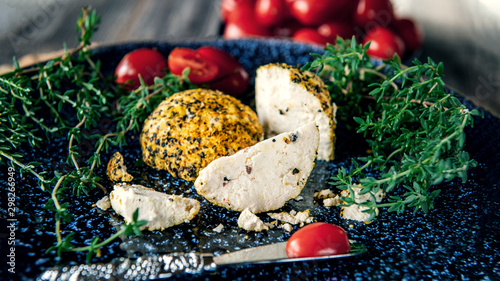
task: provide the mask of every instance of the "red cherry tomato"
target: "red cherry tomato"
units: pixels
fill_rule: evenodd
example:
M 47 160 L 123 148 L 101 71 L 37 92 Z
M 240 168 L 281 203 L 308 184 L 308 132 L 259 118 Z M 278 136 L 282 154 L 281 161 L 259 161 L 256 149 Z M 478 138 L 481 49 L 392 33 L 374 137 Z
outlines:
M 231 73 L 238 68 L 242 68 L 241 64 L 231 55 L 219 49 L 209 46 L 205 46 L 198 48 L 195 52 L 203 58 L 208 59 L 212 61 L 219 66 L 219 70 L 218 75 L 214 78 L 220 78 L 226 76 Z
M 168 65 L 171 72 L 176 75 L 181 75 L 185 68 L 190 68 L 188 76 L 191 82 L 196 83 L 204 83 L 212 80 L 217 76 L 219 71 L 219 67 L 213 61 L 202 56 L 198 54 L 193 50 L 186 48 L 176 48 L 172 50 L 168 58 Z
M 249 75 L 241 64 L 233 57 L 229 54 L 221 50 L 208 46 L 198 48 L 196 53 L 205 58 L 211 60 L 218 65 L 219 69 L 218 75 L 213 80 L 209 82 L 210 88 L 219 90 L 225 93 L 235 96 L 239 96 L 243 94 L 247 88 L 249 83 Z
M 130 90 L 137 88 L 140 84 L 139 74 L 141 76 L 146 85 L 154 84 L 154 77 L 162 77 L 165 75 L 164 71 L 167 67 L 164 56 L 157 51 L 145 48 L 141 49 L 135 50 L 125 55 L 118 65 L 115 70 L 116 83 L 121 85 Z
M 249 81 L 249 77 L 247 72 L 244 69 L 240 68 L 235 70 L 235 72 L 224 77 L 219 79 L 216 79 L 210 82 L 209 83 L 210 88 L 213 89 L 219 90 L 225 93 L 233 96 L 238 97 L 245 93 L 245 92 L 248 87 Z
M 240 5 L 236 6 L 232 13 L 227 16 L 226 25 L 224 30 L 223 37 L 227 39 L 236 39 L 244 37 L 255 36 L 270 36 L 270 32 L 269 28 L 261 24 L 256 18 L 254 11 L 254 5 L 245 1 Z
M 240 6 L 248 6 L 253 7 L 255 3 L 255 0 L 222 0 L 221 3 L 221 17 L 223 21 L 227 21 L 228 18 L 230 14 L 234 12 Z
M 325 37 L 320 34 L 319 34 L 317 30 L 312 28 L 302 28 L 298 30 L 298 31 L 294 33 L 293 38 L 295 41 L 307 43 L 311 43 L 320 45 L 324 46 L 328 43 L 332 43 L 334 42 L 327 40 L 329 39 Z
M 258 21 L 262 24 L 266 26 L 270 26 L 280 24 L 287 20 L 290 16 L 289 12 L 288 7 L 285 2 L 285 0 L 257 0 L 255 6 L 255 16 Z
M 295 32 L 304 27 L 304 25 L 293 19 L 285 22 L 281 24 L 277 25 L 272 28 L 272 35 L 278 37 L 292 37 Z
M 342 13 L 338 14 L 332 19 L 336 21 L 336 22 L 340 22 L 352 24 L 354 23 L 354 16 L 359 0 L 351 0 L 346 6 L 342 8 Z
M 397 35 L 399 35 L 405 44 L 408 51 L 414 52 L 422 46 L 422 42 L 423 38 L 421 29 L 413 20 L 409 19 L 400 19 L 393 21 L 392 26 L 395 31 Z
M 404 43 L 401 38 L 394 33 L 390 30 L 386 28 L 382 27 L 376 27 L 367 34 L 365 39 L 364 44 L 371 41 L 370 47 L 367 51 L 368 55 L 376 57 L 383 59 L 389 59 L 393 57 L 396 52 L 400 56 L 404 56 L 405 48 Z
M 318 27 L 318 33 L 323 36 L 327 38 L 331 42 L 335 42 L 337 38 L 337 36 L 339 36 L 344 39 L 351 39 L 351 38 L 354 34 L 354 28 L 351 24 L 335 22 L 328 22 L 323 24 Z
M 392 5 L 389 0 L 359 0 L 355 14 L 354 18 L 357 25 L 362 28 L 366 29 L 371 26 L 372 27 L 377 25 L 387 27 L 394 18 L 394 10 Z
M 305 226 L 297 231 L 288 239 L 286 247 L 286 253 L 289 258 L 310 257 L 325 256 L 329 255 L 344 254 L 350 252 L 350 246 L 347 234 L 343 228 L 332 224 L 321 222 L 317 222 Z
M 298 20 L 302 23 L 306 25 L 318 25 L 333 19 L 337 16 L 344 14 L 345 8 L 349 6 L 351 0 L 295 0 L 290 2 L 289 2 L 291 14 Z

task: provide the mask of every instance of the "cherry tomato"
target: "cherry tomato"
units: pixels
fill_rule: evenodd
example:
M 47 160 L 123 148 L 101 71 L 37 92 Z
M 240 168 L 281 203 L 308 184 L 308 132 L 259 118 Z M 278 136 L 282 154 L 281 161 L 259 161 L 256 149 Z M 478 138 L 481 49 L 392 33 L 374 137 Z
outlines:
M 395 31 L 397 35 L 399 35 L 405 44 L 407 51 L 413 52 L 417 50 L 422 46 L 422 42 L 423 38 L 421 29 L 413 20 L 409 19 L 396 19 L 392 24 L 392 26 Z
M 387 27 L 394 18 L 394 10 L 392 5 L 389 0 L 359 0 L 355 14 L 354 18 L 356 24 L 362 28 L 366 29 L 370 26 L 374 26 L 377 25 Z
M 344 39 L 351 39 L 351 38 L 354 34 L 354 28 L 355 27 L 350 24 L 338 22 L 328 22 L 323 24 L 318 27 L 318 33 L 323 36 L 327 38 L 331 42 L 335 42 L 338 36 Z
M 227 21 L 228 18 L 230 14 L 234 12 L 240 6 L 248 6 L 253 7 L 255 3 L 255 0 L 222 0 L 221 3 L 221 17 L 223 21 Z
M 281 24 L 277 25 L 272 28 L 272 34 L 273 36 L 282 37 L 292 37 L 295 32 L 304 27 L 304 25 L 303 25 L 296 20 L 295 19 L 291 19 Z
M 404 43 L 401 38 L 394 33 L 390 30 L 386 28 L 382 27 L 376 27 L 367 34 L 365 39 L 364 44 L 371 41 L 370 47 L 367 51 L 368 55 L 376 57 L 383 59 L 389 59 L 393 57 L 396 52 L 400 56 L 404 56 L 405 48 Z
M 258 21 L 262 24 L 266 26 L 270 26 L 280 24 L 286 21 L 290 17 L 290 13 L 286 4 L 284 0 L 257 0 L 255 6 L 255 16 Z
M 140 84 L 139 74 L 141 76 L 146 85 L 154 84 L 154 77 L 162 77 L 165 75 L 164 71 L 167 67 L 164 56 L 156 50 L 144 48 L 142 49 L 135 50 L 125 55 L 117 66 L 115 70 L 116 83 L 121 85 L 127 89 L 132 90 L 138 87 Z
M 231 55 L 221 50 L 214 47 L 208 46 L 199 47 L 195 52 L 202 57 L 210 60 L 219 66 L 219 70 L 218 75 L 214 78 L 220 78 L 226 76 L 231 73 L 238 68 L 242 68 L 241 64 Z
M 205 58 L 213 61 L 219 67 L 219 71 L 217 75 L 213 80 L 209 82 L 210 88 L 219 90 L 225 93 L 235 96 L 239 96 L 243 94 L 247 88 L 249 83 L 249 75 L 241 64 L 233 57 L 229 54 L 221 50 L 208 46 L 198 48 L 196 53 Z
M 181 75 L 185 68 L 190 68 L 188 76 L 191 82 L 196 83 L 204 83 L 212 80 L 217 76 L 219 71 L 219 67 L 211 60 L 201 56 L 202 55 L 198 54 L 193 50 L 186 48 L 176 48 L 172 50 L 168 58 L 168 65 L 171 72 L 176 75 Z
M 224 77 L 219 79 L 216 79 L 210 82 L 209 83 L 210 88 L 213 89 L 219 90 L 225 93 L 233 96 L 238 97 L 245 93 L 245 92 L 248 87 L 249 81 L 249 77 L 247 72 L 244 69 L 240 68 L 235 70 L 235 72 Z
M 243 2 L 243 4 L 236 6 L 232 13 L 227 16 L 226 25 L 224 30 L 223 37 L 227 39 L 236 39 L 244 37 L 255 36 L 270 36 L 270 32 L 269 28 L 261 24 L 256 18 L 254 11 L 254 6 L 247 2 Z
M 334 19 L 335 17 L 344 13 L 344 9 L 349 6 L 351 0 L 296 0 L 289 2 L 291 14 L 298 20 L 302 23 L 306 25 L 318 25 L 330 20 Z
M 354 23 L 354 16 L 359 0 L 351 0 L 346 6 L 342 8 L 342 13 L 337 14 L 333 19 L 337 22 L 340 22 L 352 24 Z
M 343 228 L 332 224 L 321 222 L 317 222 L 305 226 L 297 231 L 288 239 L 286 247 L 286 253 L 289 258 L 310 257 L 325 256 L 329 255 L 344 254 L 350 252 L 350 246 L 347 234 Z
M 329 39 L 319 34 L 317 30 L 313 28 L 302 28 L 300 29 L 294 33 L 293 38 L 296 41 L 300 42 L 311 43 L 321 45 L 323 46 L 330 42 L 331 44 L 332 42 L 328 40 Z

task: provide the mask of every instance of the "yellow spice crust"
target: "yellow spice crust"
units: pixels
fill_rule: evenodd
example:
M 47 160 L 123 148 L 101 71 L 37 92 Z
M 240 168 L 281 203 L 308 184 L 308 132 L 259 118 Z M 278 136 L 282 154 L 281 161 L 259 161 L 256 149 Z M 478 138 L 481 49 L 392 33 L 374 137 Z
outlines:
M 177 93 L 166 99 L 156 108 L 146 120 L 140 137 L 140 141 L 144 160 L 146 164 L 157 169 L 166 170 L 173 175 L 189 181 L 194 181 L 200 170 L 219 157 L 231 155 L 242 149 L 253 145 L 262 140 L 263 136 L 263 131 L 255 112 L 235 98 L 218 91 L 203 89 L 195 89 Z
M 115 152 L 112 156 L 108 163 L 107 168 L 107 174 L 110 180 L 113 181 L 119 181 L 128 182 L 132 180 L 133 176 L 128 173 L 126 167 L 124 163 L 124 159 L 120 152 Z
M 266 68 L 279 67 L 284 68 L 289 70 L 291 74 L 290 79 L 291 82 L 299 85 L 303 88 L 308 92 L 314 95 L 320 102 L 323 111 L 334 121 L 335 114 L 331 99 L 330 94 L 326 86 L 320 77 L 309 71 L 304 71 L 286 64 L 284 63 L 271 63 L 258 68 Z

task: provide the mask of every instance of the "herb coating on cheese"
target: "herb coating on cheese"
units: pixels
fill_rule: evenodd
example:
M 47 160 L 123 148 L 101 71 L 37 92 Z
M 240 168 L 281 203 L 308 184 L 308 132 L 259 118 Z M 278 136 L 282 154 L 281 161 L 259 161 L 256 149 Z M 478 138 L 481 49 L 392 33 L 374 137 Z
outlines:
M 322 108 L 325 113 L 330 116 L 334 117 L 334 111 L 331 105 L 331 101 L 330 94 L 326 86 L 319 76 L 316 76 L 313 72 L 307 71 L 303 71 L 297 68 L 291 66 L 284 63 L 279 64 L 272 64 L 267 66 L 278 66 L 290 70 L 290 79 L 292 83 L 298 84 L 302 87 L 308 92 L 314 95 L 320 102 Z
M 107 175 L 111 181 L 117 181 L 130 182 L 133 178 L 134 177 L 127 172 L 127 168 L 124 163 L 124 159 L 121 153 L 119 152 L 115 152 L 112 156 L 108 163 L 107 168 Z
M 195 180 L 200 170 L 219 157 L 231 155 L 262 140 L 263 132 L 255 112 L 235 98 L 218 91 L 203 89 L 195 89 L 177 93 L 163 101 L 151 114 L 145 121 L 140 139 L 144 162 L 148 165 L 157 169 L 166 170 L 173 175 L 189 181 Z

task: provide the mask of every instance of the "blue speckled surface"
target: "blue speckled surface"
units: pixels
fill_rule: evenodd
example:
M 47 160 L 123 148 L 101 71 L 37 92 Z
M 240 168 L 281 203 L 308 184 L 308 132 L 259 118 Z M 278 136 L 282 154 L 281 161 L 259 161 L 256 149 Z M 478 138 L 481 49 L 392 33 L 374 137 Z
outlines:
M 220 267 L 218 271 L 196 276 L 180 276 L 174 280 L 362 280 L 370 279 L 389 280 L 429 280 L 433 279 L 454 280 L 495 280 L 500 278 L 500 164 L 500 120 L 486 113 L 485 119 L 477 119 L 474 128 L 468 130 L 466 146 L 471 156 L 479 162 L 479 166 L 470 171 L 469 181 L 465 184 L 458 180 L 440 185 L 441 195 L 435 200 L 435 209 L 426 214 L 407 212 L 401 215 L 383 212 L 373 223 L 369 224 L 341 220 L 335 208 L 329 209 L 311 201 L 312 193 L 327 187 L 326 181 L 337 168 L 344 165 L 350 165 L 349 158 L 363 153 L 364 147 L 361 139 L 339 124 L 336 160 L 330 163 L 319 162 L 303 193 L 304 201 L 291 201 L 283 210 L 303 210 L 309 208 L 313 216 L 319 221 L 327 221 L 341 225 L 346 229 L 350 237 L 365 244 L 368 249 L 366 254 L 348 259 L 269 265 L 249 265 Z M 105 262 L 117 256 L 134 256 L 140 252 L 197 251 L 221 253 L 230 250 L 285 240 L 290 235 L 281 230 L 248 234 L 236 227 L 237 213 L 214 207 L 202 198 L 202 208 L 199 215 L 193 222 L 161 232 L 148 232 L 140 241 L 131 239 L 120 247 L 118 241 L 103 250 L 103 257 L 93 261 Z M 187 42 L 173 45 L 165 43 L 135 43 L 97 48 L 97 56 L 102 60 L 104 72 L 111 72 L 126 52 L 141 47 L 156 47 L 166 55 L 175 46 L 196 47 L 209 44 L 227 51 L 238 58 L 252 76 L 259 65 L 271 62 L 285 62 L 292 65 L 303 64 L 312 58 L 308 54 L 322 51 L 312 46 L 291 43 L 287 41 L 260 41 L 256 40 Z M 21 273 L 15 275 L 16 279 L 31 279 L 53 263 L 55 257 L 42 254 L 55 241 L 53 215 L 42 208 L 49 195 L 35 188 L 33 178 L 18 178 L 17 201 L 20 207 L 18 218 L 20 224 L 17 267 Z M 89 243 L 88 239 L 97 234 L 104 238 L 115 231 L 110 222 L 110 214 L 99 211 L 91 206 L 103 194 L 71 199 L 71 211 L 77 215 L 73 223 L 63 226 L 64 235 L 77 230 L 79 243 Z M 135 167 L 134 163 L 140 156 L 139 146 L 136 138 L 127 147 L 110 149 L 109 154 L 119 149 L 124 155 L 128 166 L 138 182 L 172 193 L 184 193 L 189 190 L 189 197 L 199 198 L 191 184 L 171 177 L 165 172 L 158 172 L 146 167 Z M 67 153 L 60 147 L 65 147 L 66 139 L 55 139 L 46 147 L 36 151 L 27 149 L 27 155 L 38 155 L 45 164 L 41 169 L 52 169 L 64 161 Z M 62 262 L 72 264 L 84 262 L 84 255 L 65 255 Z M 220 235 L 212 231 L 220 222 L 227 227 Z M 1 216 L 5 218 L 6 196 L 2 195 Z M 1 187 L 5 195 L 5 177 L 1 177 Z M 2 238 L 0 247 L 6 247 L 6 240 Z M 100 174 L 105 177 L 101 169 Z

